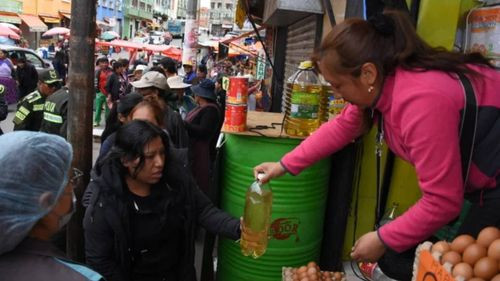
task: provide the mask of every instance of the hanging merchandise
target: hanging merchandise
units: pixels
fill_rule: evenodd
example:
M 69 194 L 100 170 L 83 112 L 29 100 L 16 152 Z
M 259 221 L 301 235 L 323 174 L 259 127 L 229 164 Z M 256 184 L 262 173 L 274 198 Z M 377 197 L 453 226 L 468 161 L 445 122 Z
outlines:
M 483 7 L 471 10 L 467 18 L 466 51 L 467 52 L 479 52 L 488 58 L 492 58 L 492 62 L 496 67 L 500 67 L 500 5 L 497 5 L 489 7 Z
M 300 65 L 298 70 L 287 80 L 286 87 L 286 91 L 283 104 L 285 113 L 285 121 L 284 125 L 286 133 L 293 136 L 308 136 L 317 129 L 318 129 L 322 122 L 321 117 L 326 115 L 326 110 L 328 106 L 328 100 L 323 90 L 323 86 L 318 75 L 314 72 L 312 61 L 303 61 Z

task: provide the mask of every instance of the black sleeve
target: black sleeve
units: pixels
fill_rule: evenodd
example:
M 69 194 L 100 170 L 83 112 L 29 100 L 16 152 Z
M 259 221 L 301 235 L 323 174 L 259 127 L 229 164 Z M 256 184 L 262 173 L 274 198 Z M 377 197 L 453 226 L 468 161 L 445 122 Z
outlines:
M 213 234 L 218 234 L 230 239 L 236 240 L 239 239 L 241 234 L 240 229 L 240 220 L 233 217 L 227 213 L 219 209 L 214 206 L 209 198 L 197 187 L 193 179 L 192 188 L 194 195 L 198 217 L 198 223 L 202 226 L 208 231 Z
M 104 210 L 96 204 L 92 204 L 96 198 L 90 198 L 91 203 L 86 210 L 83 222 L 84 231 L 86 263 L 93 269 L 105 277 L 106 280 L 111 281 L 121 281 L 126 279 L 115 258 L 114 249 L 114 232 L 104 216 Z M 95 197 L 99 195 L 95 193 L 90 196 Z M 86 189 L 91 189 L 91 184 L 90 186 Z
M 184 123 L 190 137 L 196 138 L 198 139 L 207 140 L 211 139 L 212 135 L 218 130 L 219 122 L 219 114 L 217 109 L 213 107 L 208 107 L 200 112 L 200 123 L 196 124 L 185 122 Z
M 67 113 L 68 101 L 67 99 L 61 107 L 60 112 L 60 116 L 61 116 L 63 120 L 63 124 L 61 126 L 59 135 L 64 138 L 67 139 Z
M 0 121 L 5 120 L 8 114 L 8 108 L 7 104 L 5 100 L 4 93 L 0 93 Z
M 26 100 L 18 104 L 16 113 L 13 120 L 14 126 L 14 131 L 23 130 L 27 130 L 31 125 L 32 120 L 33 116 L 33 107 Z M 23 107 L 30 111 L 27 115 L 23 114 L 20 110 L 22 106 Z
M 170 108 L 167 108 L 167 112 L 165 116 L 166 120 L 165 121 L 167 131 L 170 137 L 176 148 L 187 148 L 189 145 L 189 138 L 188 133 L 186 129 L 185 124 L 180 114 Z

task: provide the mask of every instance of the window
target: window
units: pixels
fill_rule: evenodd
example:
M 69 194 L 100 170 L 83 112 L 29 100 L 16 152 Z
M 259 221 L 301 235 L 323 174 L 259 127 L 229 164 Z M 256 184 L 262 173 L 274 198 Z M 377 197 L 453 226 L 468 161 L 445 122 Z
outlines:
M 220 8 L 218 9 L 222 8 L 222 3 L 217 3 L 217 8 Z
M 226 3 L 226 9 L 231 10 L 232 10 L 232 4 L 230 3 Z
M 213 1 L 211 4 L 211 9 L 215 9 L 215 4 Z
M 152 12 L 152 6 L 148 4 L 147 7 L 147 12 Z
M 132 7 L 133 7 L 137 8 L 138 6 L 138 0 L 132 0 Z
M 32 63 L 35 67 L 36 68 L 44 68 L 44 64 L 41 60 L 40 58 L 39 58 L 35 55 L 31 53 L 27 52 L 24 53 L 26 60 Z
M 146 10 L 146 6 L 144 2 L 140 2 L 139 7 L 141 10 Z

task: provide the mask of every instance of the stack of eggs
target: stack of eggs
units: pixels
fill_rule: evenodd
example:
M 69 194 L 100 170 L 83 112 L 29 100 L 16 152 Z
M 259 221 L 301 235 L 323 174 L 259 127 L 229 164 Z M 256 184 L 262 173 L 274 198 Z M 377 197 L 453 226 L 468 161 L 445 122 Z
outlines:
M 451 272 L 453 276 L 456 280 L 476 281 L 500 281 L 500 230 L 495 227 L 486 227 L 478 235 L 477 240 L 473 237 L 469 235 L 461 235 L 457 237 L 450 243 L 443 241 L 437 242 L 432 246 L 431 251 L 434 257 L 439 259 L 444 268 Z
M 306 266 L 302 266 L 298 268 L 284 267 L 283 270 L 283 281 L 346 281 L 345 274 L 341 272 L 333 272 L 321 271 L 318 265 L 314 261 L 310 261 Z

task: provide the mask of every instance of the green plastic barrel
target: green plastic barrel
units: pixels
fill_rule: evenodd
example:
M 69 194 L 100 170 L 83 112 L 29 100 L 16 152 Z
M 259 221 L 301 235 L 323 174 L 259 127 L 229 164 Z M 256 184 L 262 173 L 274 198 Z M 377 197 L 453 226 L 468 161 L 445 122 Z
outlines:
M 218 251 L 217 281 L 281 281 L 282 267 L 303 265 L 312 260 L 318 261 L 322 238 L 324 216 L 329 178 L 330 162 L 327 158 L 319 162 L 305 170 L 298 176 L 287 175 L 270 182 L 273 193 L 273 203 L 269 244 L 266 253 L 258 259 L 241 255 L 239 243 L 225 239 L 220 240 Z M 278 161 L 288 152 L 292 150 L 299 144 L 301 140 L 233 135 L 226 135 L 227 141 L 224 146 L 221 208 L 236 217 L 241 217 L 243 213 L 246 189 L 254 181 L 253 172 L 253 167 L 263 162 Z

